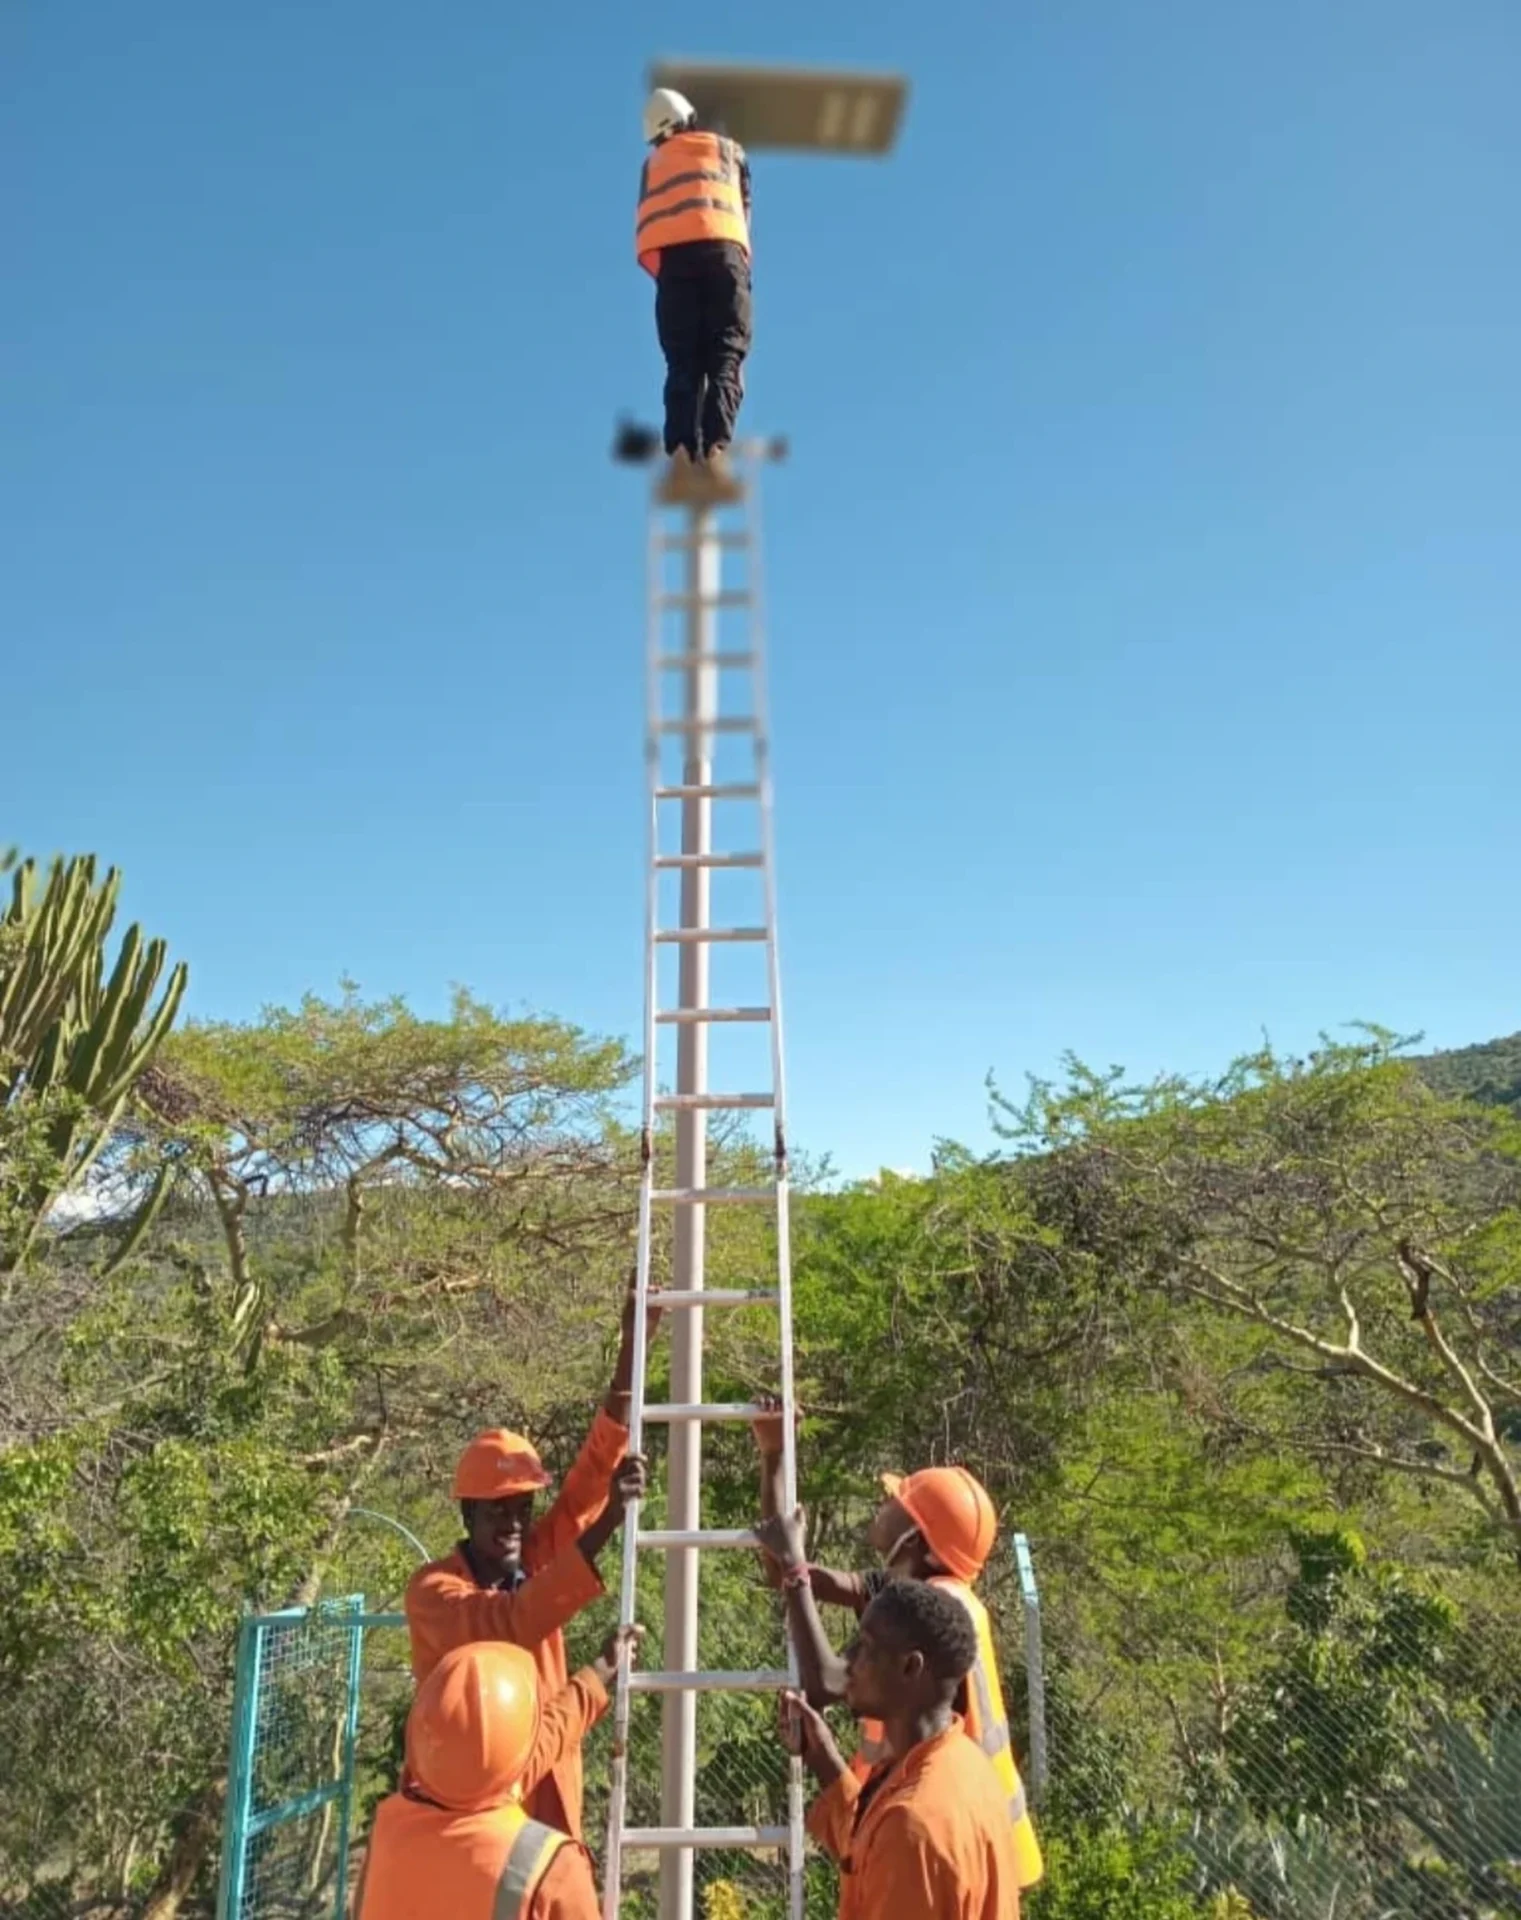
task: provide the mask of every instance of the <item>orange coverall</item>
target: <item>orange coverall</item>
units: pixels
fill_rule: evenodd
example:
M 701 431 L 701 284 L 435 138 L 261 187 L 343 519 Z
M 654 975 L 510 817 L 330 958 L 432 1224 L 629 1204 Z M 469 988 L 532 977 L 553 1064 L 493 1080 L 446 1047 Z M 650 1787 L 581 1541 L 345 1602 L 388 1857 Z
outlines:
M 1019 1920 L 1020 1895 L 1007 1802 L 992 1767 L 956 1717 L 945 1732 L 919 1744 L 900 1760 L 882 1763 L 863 1785 L 848 1771 L 816 1799 L 808 1813 L 808 1830 L 841 1867 L 839 1920 Z
M 451 1648 L 481 1640 L 507 1640 L 533 1652 L 541 1696 L 547 1707 L 568 1683 L 563 1625 L 604 1592 L 602 1579 L 576 1545 L 582 1532 L 598 1518 L 606 1505 L 609 1480 L 627 1452 L 627 1429 L 600 1410 L 573 1466 L 565 1476 L 555 1501 L 529 1532 L 522 1554 L 525 1578 L 514 1591 L 480 1586 L 462 1550 L 422 1567 L 408 1584 L 404 1605 L 409 1630 L 414 1678 L 420 1683 Z M 578 1744 L 569 1749 L 523 1804 L 531 1817 L 580 1840 L 583 1799 L 582 1763 Z
M 580 1847 L 564 1847 L 554 1858 L 537 1887 L 529 1904 L 527 1920 L 600 1920 L 601 1908 L 590 1859 Z
M 542 1704 L 535 1740 L 518 1789 L 525 1802 L 532 1799 L 535 1788 L 551 1774 L 568 1752 L 578 1752 L 585 1735 L 607 1710 L 610 1698 L 598 1674 L 589 1666 L 572 1675 L 562 1692 Z M 596 1920 L 600 1910 L 590 1866 L 576 1850 L 566 1848 L 555 1856 L 530 1900 L 527 1920 L 584 1920 Z M 361 1872 L 351 1913 L 361 1916 L 367 1873 Z M 373 1842 L 373 1833 L 364 1848 L 366 1860 Z
M 510 1807 L 460 1814 L 396 1792 L 380 1803 L 354 1911 L 358 1920 L 491 1920 L 504 1910 L 497 1890 L 509 1846 L 503 1820 L 512 1817 Z M 601 1908 L 589 1855 L 577 1843 L 563 1842 L 523 1902 L 505 1911 L 505 1920 L 599 1920 Z

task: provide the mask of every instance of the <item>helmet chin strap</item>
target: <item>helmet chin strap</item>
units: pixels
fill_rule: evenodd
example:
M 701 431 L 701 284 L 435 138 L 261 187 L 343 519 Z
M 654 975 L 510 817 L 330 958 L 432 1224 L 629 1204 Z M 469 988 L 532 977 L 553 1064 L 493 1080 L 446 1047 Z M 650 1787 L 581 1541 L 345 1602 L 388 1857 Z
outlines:
M 884 1564 L 890 1568 L 909 1540 L 919 1535 L 921 1531 L 917 1525 L 912 1525 L 900 1535 L 884 1558 Z

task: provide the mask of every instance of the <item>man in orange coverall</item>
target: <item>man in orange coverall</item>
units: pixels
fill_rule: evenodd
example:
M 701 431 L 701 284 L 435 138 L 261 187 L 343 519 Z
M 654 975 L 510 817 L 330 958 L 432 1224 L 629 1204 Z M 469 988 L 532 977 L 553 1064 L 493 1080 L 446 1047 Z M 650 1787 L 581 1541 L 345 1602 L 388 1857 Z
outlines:
M 632 1371 L 633 1294 L 625 1303 L 620 1351 L 606 1399 L 554 1503 L 538 1522 L 533 1521 L 534 1497 L 550 1480 L 529 1440 L 502 1428 L 490 1430 L 473 1440 L 458 1463 L 452 1490 L 460 1503 L 465 1536 L 451 1555 L 422 1567 L 410 1582 L 404 1599 L 415 1679 L 421 1684 L 448 1650 L 476 1641 L 507 1640 L 532 1652 L 543 1697 L 557 1696 L 568 1681 L 563 1626 L 604 1591 L 597 1558 L 621 1525 L 626 1504 L 644 1496 L 647 1466 L 641 1457 L 625 1457 Z M 570 1748 L 525 1803 L 532 1817 L 580 1839 L 583 1794 L 579 1746 Z
M 458 1647 L 442 1657 L 418 1690 L 407 1723 L 405 1785 L 378 1806 L 355 1908 L 362 1920 L 598 1920 L 600 1910 L 590 1857 L 564 1833 L 531 1819 L 523 1804 L 525 1791 L 556 1755 L 571 1723 L 563 1718 L 546 1729 L 533 1658 L 526 1650 L 495 1641 Z M 614 1672 L 623 1631 L 609 1642 L 595 1670 L 603 1689 Z
M 808 1831 L 841 1866 L 839 1920 L 1019 1920 L 1020 1891 L 1007 1805 L 996 1774 L 953 1710 L 953 1700 L 977 1659 L 977 1628 L 955 1597 L 925 1582 L 896 1580 L 870 1602 L 846 1654 L 845 1699 L 854 1715 L 882 1722 L 888 1754 L 861 1783 L 839 1751 L 821 1714 L 798 1692 L 783 1694 L 782 1739 L 788 1751 L 801 1756 L 823 1789 L 808 1812 Z
M 844 1666 L 829 1646 L 815 1601 L 849 1607 L 858 1618 L 891 1578 L 926 1581 L 953 1595 L 973 1618 L 979 1653 L 957 1706 L 971 1738 L 987 1753 L 1006 1794 L 1021 1889 L 1036 1885 L 1045 1873 L 1042 1853 L 1013 1749 L 990 1617 L 974 1587 L 994 1545 L 998 1525 L 992 1502 L 981 1484 L 963 1467 L 931 1467 L 905 1476 L 883 1475 L 885 1499 L 872 1521 L 867 1539 L 885 1565 L 861 1575 L 805 1563 L 801 1512 L 789 1518 L 778 1514 L 782 1493 L 781 1414 L 771 1405 L 754 1426 L 762 1461 L 760 1538 L 773 1584 L 782 1584 L 776 1568 L 787 1560 L 803 1569 L 785 1588 L 786 1611 L 804 1690 L 818 1709 L 843 1697 Z M 881 1728 L 864 1718 L 852 1770 L 863 1780 L 883 1754 Z

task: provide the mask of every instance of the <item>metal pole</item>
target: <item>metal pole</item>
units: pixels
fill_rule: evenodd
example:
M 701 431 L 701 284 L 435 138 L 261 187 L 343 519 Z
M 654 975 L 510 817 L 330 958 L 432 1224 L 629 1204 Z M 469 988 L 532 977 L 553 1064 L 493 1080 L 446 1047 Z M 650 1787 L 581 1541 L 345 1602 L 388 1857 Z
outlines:
M 241 1621 L 236 1656 L 235 1691 L 218 1907 L 219 1920 L 240 1920 L 245 1907 L 249 1858 L 249 1828 L 254 1809 L 254 1755 L 259 1719 L 259 1695 L 267 1620 L 246 1614 Z
M 669 1694 L 664 1699 L 662 1825 L 689 1828 L 695 1825 L 696 1695 L 691 1691 Z M 691 509 L 685 590 L 688 596 L 685 651 L 691 656 L 712 654 L 722 555 L 712 510 Z M 667 1552 L 663 1664 L 670 1670 L 692 1671 L 698 1668 L 699 1552 L 693 1548 Z M 671 1426 L 668 1452 L 669 1528 L 694 1529 L 701 1527 L 701 1423 L 689 1420 Z M 671 1333 L 671 1394 L 673 1401 L 696 1405 L 703 1400 L 703 1311 L 676 1313 Z M 673 1286 L 679 1290 L 700 1290 L 705 1281 L 705 1209 L 698 1204 L 677 1207 L 673 1224 Z M 692 1189 L 706 1185 L 706 1113 L 684 1108 L 675 1115 L 676 1187 Z M 664 1851 L 661 1862 L 660 1920 L 693 1920 L 693 1855 L 690 1849 Z M 676 1091 L 682 1095 L 707 1092 L 707 1025 L 695 1022 L 678 1025 Z M 678 1007 L 685 1011 L 709 1005 L 709 945 L 703 941 L 679 945 Z M 681 870 L 679 926 L 685 931 L 709 926 L 710 872 L 693 866 Z M 701 665 L 684 673 L 684 718 L 709 722 L 717 715 L 717 672 Z M 683 854 L 711 852 L 711 800 L 687 797 L 681 801 Z M 711 785 L 713 733 L 695 730 L 686 735 L 683 785 Z
M 1048 1775 L 1048 1755 L 1045 1704 L 1043 1648 L 1039 1593 L 1028 1538 L 1021 1532 L 1014 1535 L 1013 1544 L 1024 1610 L 1024 1634 L 1030 1746 L 1028 1787 L 1031 1804 L 1038 1806 L 1043 1798 Z
M 346 1701 L 342 1750 L 342 1771 L 333 1920 L 345 1920 L 346 1915 L 355 1792 L 355 1764 L 361 1688 L 363 1676 L 364 1604 L 362 1596 L 354 1596 L 343 1612 L 350 1631 L 346 1677 Z

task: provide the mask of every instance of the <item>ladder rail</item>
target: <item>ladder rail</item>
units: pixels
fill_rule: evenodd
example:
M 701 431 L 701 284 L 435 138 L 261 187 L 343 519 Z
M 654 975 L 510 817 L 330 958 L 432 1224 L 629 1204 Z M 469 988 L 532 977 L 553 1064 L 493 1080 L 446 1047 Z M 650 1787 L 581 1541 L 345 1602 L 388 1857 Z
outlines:
M 789 1514 L 798 1504 L 791 1255 L 789 1146 L 784 1055 L 784 1028 L 777 901 L 774 790 L 770 750 L 771 722 L 767 665 L 762 528 L 758 492 L 750 501 L 751 538 L 749 584 L 752 597 L 750 645 L 757 665 L 752 677 L 752 698 L 757 718 L 755 758 L 761 792 L 759 805 L 770 1019 L 776 1192 L 776 1235 L 780 1369 L 779 1383 L 783 1417 L 783 1503 Z M 793 1756 L 788 1767 L 789 1920 L 804 1920 L 804 1789 L 802 1761 Z M 784 1623 L 788 1671 L 793 1688 L 799 1685 L 800 1669 L 791 1634 Z
M 767 969 L 772 1021 L 772 1066 L 778 1163 L 786 1164 L 787 1148 L 783 1025 L 777 904 L 774 789 L 770 760 L 771 723 L 765 630 L 764 584 L 759 502 L 751 501 L 753 543 L 750 573 L 752 649 L 757 663 L 752 694 L 756 720 L 755 756 L 759 797 L 760 843 L 764 922 L 767 932 Z
M 656 1021 L 658 999 L 659 839 L 660 736 L 651 723 L 646 734 L 647 827 L 645 949 L 644 1058 L 632 1368 L 628 1433 L 630 1454 L 642 1452 L 648 1355 L 647 1310 L 650 1289 L 651 1213 L 655 1178 Z M 629 1653 L 620 1648 L 615 1690 L 613 1755 L 603 1893 L 603 1920 L 618 1920 L 627 1806 L 629 1732 L 633 1694 Z M 657 594 L 663 572 L 663 544 L 658 514 L 648 532 L 647 570 L 652 588 L 647 597 L 646 700 L 651 722 L 660 712 L 659 674 L 655 665 L 661 644 L 661 617 Z M 623 1519 L 619 1617 L 621 1625 L 633 1624 L 637 1615 L 638 1536 L 641 1502 L 630 1502 Z
M 777 902 L 774 795 L 769 746 L 771 728 L 766 658 L 761 524 L 758 498 L 750 499 L 751 546 L 750 589 L 752 599 L 751 644 L 757 663 L 753 693 L 757 719 L 756 759 L 760 790 L 759 801 L 764 921 L 766 933 L 777 1203 L 777 1236 L 780 1304 L 781 1396 L 789 1416 L 795 1404 L 790 1247 L 790 1183 L 784 1052 L 784 1023 Z M 784 1499 L 790 1512 L 798 1499 L 795 1439 L 790 1416 L 783 1424 Z

